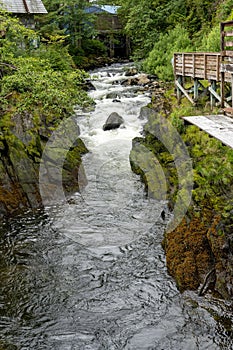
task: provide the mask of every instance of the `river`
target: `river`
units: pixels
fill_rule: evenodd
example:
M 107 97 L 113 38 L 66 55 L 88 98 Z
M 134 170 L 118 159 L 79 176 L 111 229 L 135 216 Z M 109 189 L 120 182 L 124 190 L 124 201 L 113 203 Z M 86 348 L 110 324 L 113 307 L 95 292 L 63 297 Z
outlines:
M 149 94 L 134 86 L 123 87 L 121 83 L 125 78 L 122 65 L 115 65 L 92 72 L 92 81 L 96 89 L 89 92 L 96 102 L 95 110 L 91 112 L 76 110 L 76 117 L 81 132 L 80 136 L 90 152 L 82 158 L 88 184 L 78 193 L 73 194 L 66 203 L 57 203 L 35 212 L 28 211 L 22 215 L 4 221 L 0 230 L 0 289 L 0 350 L 7 350 L 140 350 L 176 350 L 233 349 L 232 330 L 232 312 L 231 303 L 220 301 L 207 294 L 201 298 L 194 292 L 179 293 L 172 278 L 167 274 L 164 252 L 161 246 L 165 224 L 160 215 L 167 204 L 163 201 L 157 201 L 147 197 L 141 180 L 130 170 L 129 155 L 133 137 L 140 136 L 144 121 L 138 118 L 141 107 L 147 105 L 150 100 Z M 124 127 L 115 130 L 103 131 L 102 127 L 111 112 L 117 112 L 125 118 Z

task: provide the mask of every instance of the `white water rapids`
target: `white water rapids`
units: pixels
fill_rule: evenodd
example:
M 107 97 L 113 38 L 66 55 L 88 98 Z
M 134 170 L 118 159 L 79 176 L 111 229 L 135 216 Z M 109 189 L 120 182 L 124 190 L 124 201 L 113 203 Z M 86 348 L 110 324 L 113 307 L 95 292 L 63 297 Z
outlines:
M 144 122 L 138 118 L 141 108 L 150 102 L 149 94 L 134 92 L 140 87 L 121 87 L 120 82 L 126 78 L 122 73 L 112 71 L 107 76 L 105 72 L 99 72 L 98 79 L 94 77 L 93 84 L 97 89 L 90 92 L 90 96 L 96 101 L 95 111 L 89 113 L 77 112 L 77 121 L 80 128 L 80 136 L 90 152 L 83 159 L 83 163 L 87 180 L 87 186 L 81 190 L 81 194 L 72 197 L 74 205 L 65 205 L 57 218 L 56 226 L 61 230 L 63 226 L 64 233 L 70 238 L 90 249 L 94 250 L 98 253 L 113 251 L 117 252 L 123 246 L 138 238 L 157 222 L 163 209 L 164 203 L 147 198 L 144 187 L 139 178 L 130 170 L 129 155 L 132 145 L 132 139 L 137 136 L 141 136 L 142 127 Z M 124 125 L 118 129 L 103 131 L 103 126 L 107 118 L 112 112 L 116 112 L 124 118 Z M 111 93 L 121 97 L 116 100 L 111 98 L 105 98 Z

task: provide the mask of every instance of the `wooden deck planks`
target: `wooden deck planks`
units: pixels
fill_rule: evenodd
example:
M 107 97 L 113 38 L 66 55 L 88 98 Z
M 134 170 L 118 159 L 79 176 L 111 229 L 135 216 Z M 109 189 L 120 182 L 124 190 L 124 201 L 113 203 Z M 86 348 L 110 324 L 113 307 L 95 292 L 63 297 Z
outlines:
M 183 117 L 184 120 L 191 124 L 195 125 L 220 141 L 224 144 L 232 148 L 233 150 L 233 118 L 225 116 L 226 115 L 209 115 L 207 116 L 193 116 Z

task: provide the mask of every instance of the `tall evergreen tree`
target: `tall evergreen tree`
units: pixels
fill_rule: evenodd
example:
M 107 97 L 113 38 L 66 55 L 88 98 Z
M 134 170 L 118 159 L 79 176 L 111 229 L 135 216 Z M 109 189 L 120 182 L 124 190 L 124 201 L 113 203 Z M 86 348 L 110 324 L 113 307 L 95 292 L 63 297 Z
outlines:
M 48 11 L 48 15 L 43 18 L 43 22 L 40 23 L 41 31 L 48 34 L 49 32 L 54 34 L 59 33 L 66 35 L 66 43 L 76 48 L 81 48 L 83 39 L 91 38 L 94 35 L 95 31 L 93 23 L 94 21 L 94 16 L 86 11 L 85 10 L 89 3 L 87 0 L 67 0 L 63 1 L 59 0 L 45 0 L 44 3 Z

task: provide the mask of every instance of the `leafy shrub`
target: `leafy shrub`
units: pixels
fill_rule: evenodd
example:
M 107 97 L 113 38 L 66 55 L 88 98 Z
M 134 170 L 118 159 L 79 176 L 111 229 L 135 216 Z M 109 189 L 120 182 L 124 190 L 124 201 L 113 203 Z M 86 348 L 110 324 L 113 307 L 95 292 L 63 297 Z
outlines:
M 85 53 L 85 55 L 90 56 L 88 55 L 102 56 L 106 56 L 107 52 L 107 49 L 103 42 L 100 41 L 96 39 L 87 39 L 82 41 L 82 46 Z
M 189 38 L 188 33 L 181 25 L 177 25 L 174 29 L 165 34 L 161 34 L 158 41 L 155 44 L 153 49 L 150 53 L 148 58 L 145 61 L 143 67 L 146 72 L 157 75 L 161 79 L 166 81 L 173 80 L 173 73 L 172 60 L 174 52 L 184 51 L 188 52 L 194 50 L 192 46 L 191 40 Z
M 36 110 L 41 114 L 45 116 L 48 115 L 58 116 L 73 114 L 73 105 L 84 105 L 90 101 L 86 93 L 81 89 L 80 85 L 86 76 L 84 72 L 79 70 L 75 70 L 65 73 L 53 70 L 50 62 L 46 60 L 42 60 L 38 58 L 19 58 L 14 61 L 17 68 L 14 74 L 4 76 L 1 83 L 2 85 L 1 96 L 4 100 L 4 96 L 13 96 L 5 101 L 5 109 L 13 108 L 14 112 L 20 113 L 24 111 L 32 112 Z
M 194 183 L 193 198 L 196 203 L 200 203 L 207 199 L 210 206 L 211 206 L 216 210 L 222 209 L 228 205 L 228 201 L 226 199 L 226 194 L 229 194 L 229 198 L 231 198 L 232 188 L 232 176 L 233 166 L 232 161 L 233 153 L 232 149 L 221 144 L 221 142 L 211 137 L 206 133 L 200 130 L 195 126 L 189 126 L 184 135 L 184 141 L 189 144 L 189 148 L 190 154 L 193 160 L 194 172 Z
M 75 66 L 74 62 L 71 56 L 68 51 L 68 48 L 63 46 L 59 44 L 46 45 L 42 44 L 39 49 L 35 50 L 32 53 L 33 56 L 49 61 L 52 69 L 62 71 L 68 71 L 72 70 Z
M 221 51 L 220 50 L 220 29 L 219 25 L 214 26 L 208 35 L 204 35 L 202 40 L 201 45 L 198 49 L 202 51 L 217 52 Z
M 0 73 L 2 78 L 0 81 L 0 112 L 2 118 L 5 114 L 12 116 L 17 113 L 28 113 L 49 119 L 58 119 L 73 113 L 73 106 L 77 104 L 81 106 L 91 102 L 85 91 L 82 90 L 82 84 L 87 74 L 83 71 L 74 69 L 74 63 L 66 47 L 62 47 L 60 43 L 42 44 L 38 50 L 30 46 L 30 42 L 39 36 L 36 33 L 26 28 L 16 19 L 5 13 L 0 13 L 0 32 L 5 33 L 0 43 L 1 67 Z M 6 67 L 3 72 L 2 67 Z
M 21 24 L 17 18 L 13 18 L 6 12 L 0 10 L 0 31 L 1 35 L 0 46 L 0 52 L 1 62 L 10 63 L 12 57 L 18 57 L 24 55 L 26 55 L 28 50 L 31 46 L 31 42 L 37 38 L 37 34 L 33 31 L 25 27 Z

